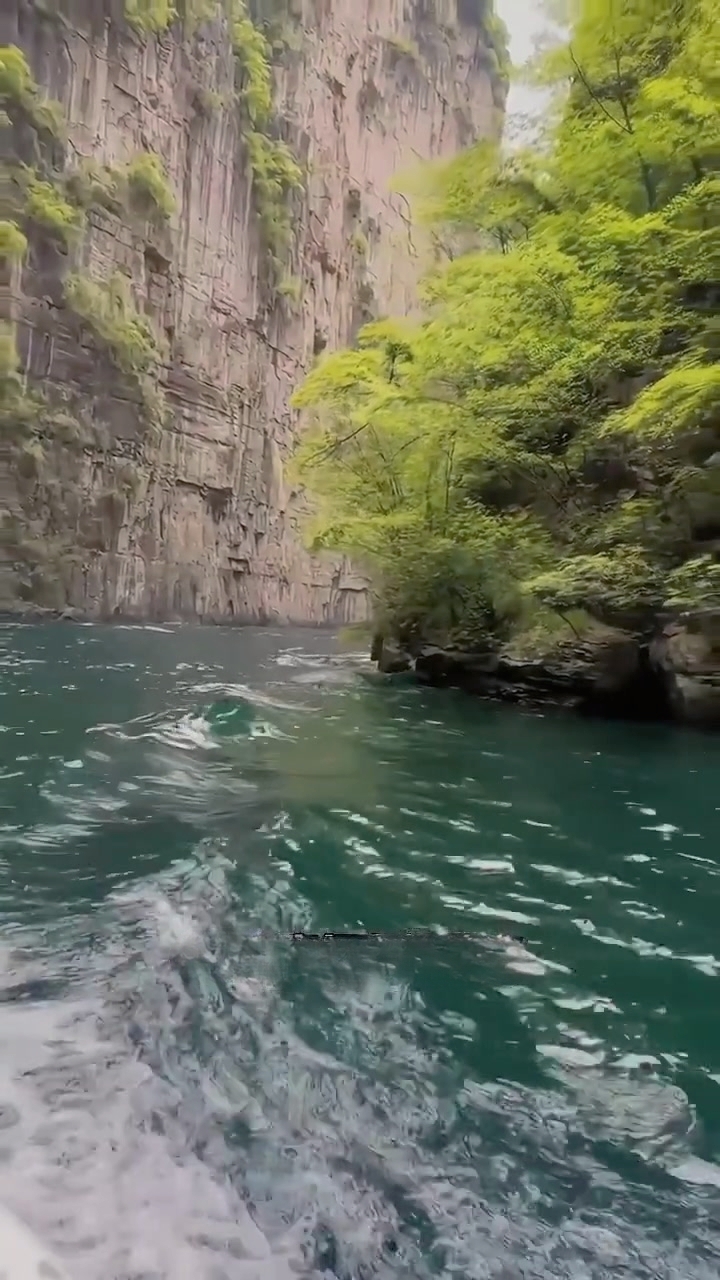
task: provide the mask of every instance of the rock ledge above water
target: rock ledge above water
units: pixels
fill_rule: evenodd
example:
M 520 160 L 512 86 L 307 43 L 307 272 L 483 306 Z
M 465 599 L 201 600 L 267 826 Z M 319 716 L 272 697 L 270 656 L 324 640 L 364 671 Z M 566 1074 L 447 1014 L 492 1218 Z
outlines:
M 668 720 L 720 729 L 720 609 L 679 615 L 666 621 L 654 635 L 645 638 L 618 629 L 602 628 L 590 637 L 557 645 L 551 652 L 534 657 L 514 656 L 510 649 L 501 647 L 481 652 L 422 642 L 404 646 L 396 640 L 375 637 L 371 655 L 381 672 L 392 675 L 410 671 L 426 686 L 458 688 L 475 695 L 500 701 L 532 705 L 555 704 L 586 714 L 648 720 Z

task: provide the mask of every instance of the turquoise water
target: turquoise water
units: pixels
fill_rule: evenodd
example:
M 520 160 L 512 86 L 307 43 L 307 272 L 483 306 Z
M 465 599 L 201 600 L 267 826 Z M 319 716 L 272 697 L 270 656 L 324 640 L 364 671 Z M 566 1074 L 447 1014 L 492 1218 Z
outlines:
M 361 655 L 343 654 L 331 637 L 311 633 L 11 624 L 0 628 L 0 1195 L 66 1260 L 75 1280 L 252 1280 L 296 1275 L 365 1278 L 716 1277 L 720 1258 L 720 797 L 718 740 L 659 726 L 608 724 L 499 708 L 377 676 Z M 369 941 L 293 942 L 292 931 L 375 930 Z

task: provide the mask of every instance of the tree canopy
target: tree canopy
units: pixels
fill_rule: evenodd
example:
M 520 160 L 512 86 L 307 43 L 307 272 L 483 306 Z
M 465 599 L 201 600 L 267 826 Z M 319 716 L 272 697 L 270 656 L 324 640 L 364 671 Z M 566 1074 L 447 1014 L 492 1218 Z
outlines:
M 504 639 L 577 617 L 644 629 L 664 608 L 720 602 L 720 30 L 714 0 L 570 0 L 568 40 L 536 58 L 532 78 L 553 91 L 545 135 L 534 151 L 508 153 L 486 140 L 432 174 L 428 213 L 450 258 L 425 279 L 423 321 L 380 320 L 361 330 L 355 348 L 322 357 L 294 398 L 310 419 L 297 454 L 298 473 L 318 499 L 311 535 L 316 545 L 341 548 L 368 566 L 375 584 L 381 625 L 401 636 L 438 636 L 468 645 Z

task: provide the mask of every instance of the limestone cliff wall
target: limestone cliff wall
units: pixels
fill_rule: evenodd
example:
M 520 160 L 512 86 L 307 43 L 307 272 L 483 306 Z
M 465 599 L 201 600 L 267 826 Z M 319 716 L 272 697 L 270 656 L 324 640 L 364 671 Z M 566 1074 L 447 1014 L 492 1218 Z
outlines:
M 58 0 L 57 5 L 12 0 L 2 39 L 23 49 L 37 82 L 61 106 L 69 131 L 62 161 L 65 171 L 87 158 L 117 168 L 144 151 L 161 156 L 177 206 L 160 228 L 107 209 L 90 209 L 81 239 L 67 254 L 41 235 L 30 235 L 30 254 L 14 293 L 20 353 L 28 381 L 72 407 L 88 428 L 81 448 L 45 450 L 42 461 L 22 460 L 5 502 L 35 547 L 54 538 L 71 551 L 44 571 L 39 550 L 33 572 L 45 602 L 73 605 L 92 616 L 186 617 L 347 623 L 365 616 L 366 586 L 345 561 L 312 557 L 303 549 L 297 528 L 303 500 L 287 479 L 285 463 L 297 426 L 288 398 L 316 353 L 350 342 L 359 325 L 374 315 L 411 310 L 417 273 L 425 265 L 404 198 L 390 192 L 393 177 L 418 161 L 452 154 L 478 136 L 496 131 L 505 93 L 475 4 L 465 0 L 284 0 L 286 41 L 275 62 L 275 103 L 280 129 L 304 168 L 304 191 L 292 196 L 293 240 L 285 270 L 293 287 L 269 297 L 245 139 L 232 94 L 236 70 L 226 22 L 210 21 L 188 39 L 178 23 L 160 34 L 141 37 L 126 22 L 122 0 Z M 62 280 L 71 267 L 100 282 L 124 273 L 136 305 L 163 343 L 162 377 L 169 413 L 164 429 L 151 435 L 143 428 L 137 398 L 66 304 Z

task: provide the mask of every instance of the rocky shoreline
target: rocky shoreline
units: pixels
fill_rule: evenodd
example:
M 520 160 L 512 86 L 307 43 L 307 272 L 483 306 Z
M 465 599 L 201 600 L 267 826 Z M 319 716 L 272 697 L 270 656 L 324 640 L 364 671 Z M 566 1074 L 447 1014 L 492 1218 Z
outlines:
M 559 644 L 550 653 L 532 658 L 514 656 L 508 648 L 475 652 L 429 643 L 402 644 L 376 635 L 371 654 L 380 671 L 390 675 L 409 671 L 424 685 L 461 689 L 473 695 L 506 702 L 540 706 L 552 703 L 586 715 L 656 721 L 668 721 L 708 728 L 720 729 L 720 609 L 708 609 L 667 619 L 650 637 L 639 637 L 629 632 L 606 629 L 595 637 Z

